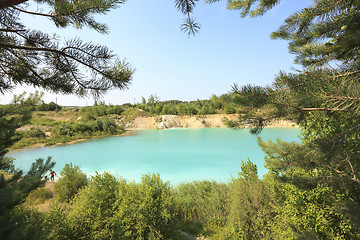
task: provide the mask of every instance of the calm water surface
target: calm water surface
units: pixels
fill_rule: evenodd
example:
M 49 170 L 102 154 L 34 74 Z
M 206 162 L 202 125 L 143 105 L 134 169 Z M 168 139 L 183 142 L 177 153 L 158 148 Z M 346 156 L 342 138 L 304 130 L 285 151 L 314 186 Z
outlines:
M 27 170 L 36 158 L 45 158 L 51 155 L 56 163 L 54 170 L 59 174 L 64 165 L 71 162 L 79 166 L 87 174 L 93 175 L 95 171 L 99 172 L 108 171 L 118 176 L 131 180 L 140 181 L 142 175 L 146 173 L 159 173 L 161 178 L 174 184 L 206 179 L 226 182 L 240 170 L 240 162 L 248 158 L 258 166 L 259 175 L 265 174 L 264 161 L 264 154 L 257 145 L 257 137 L 253 136 L 246 130 L 234 130 L 223 128 L 206 128 L 204 129 L 180 129 L 158 130 L 141 130 L 134 136 L 107 137 L 102 139 L 68 145 L 52 147 L 46 147 L 24 151 L 14 151 L 7 154 L 17 159 L 15 163 L 16 167 Z M 299 128 L 268 128 L 263 130 L 260 136 L 265 140 L 280 138 L 282 140 L 299 142 Z

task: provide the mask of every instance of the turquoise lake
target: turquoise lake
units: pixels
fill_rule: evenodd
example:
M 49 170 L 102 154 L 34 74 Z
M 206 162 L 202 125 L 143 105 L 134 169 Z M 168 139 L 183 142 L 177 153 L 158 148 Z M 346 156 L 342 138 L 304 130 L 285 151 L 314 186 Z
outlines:
M 96 172 L 109 171 L 116 176 L 139 182 L 143 174 L 150 173 L 159 173 L 162 180 L 169 181 L 175 185 L 181 182 L 190 182 L 196 180 L 212 180 L 226 182 L 240 170 L 240 162 L 248 159 L 257 164 L 260 177 L 267 172 L 264 166 L 264 154 L 258 146 L 257 137 L 250 134 L 248 130 L 233 130 L 225 128 L 213 128 L 187 129 L 149 130 L 142 130 L 131 136 L 109 137 L 75 144 L 18 151 L 13 151 L 8 154 L 16 159 L 15 166 L 27 171 L 34 159 L 51 157 L 57 163 L 54 169 L 58 175 L 66 163 L 72 163 L 79 166 L 87 175 L 92 175 Z M 260 135 L 263 140 L 276 139 L 299 142 L 298 134 L 300 132 L 298 128 L 265 128 Z

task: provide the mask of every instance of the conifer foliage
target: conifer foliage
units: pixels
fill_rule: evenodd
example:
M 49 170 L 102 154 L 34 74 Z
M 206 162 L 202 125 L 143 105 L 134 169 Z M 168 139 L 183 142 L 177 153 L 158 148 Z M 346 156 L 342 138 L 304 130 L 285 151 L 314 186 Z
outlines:
M 14 216 L 14 210 L 16 206 L 24 201 L 24 200 L 31 191 L 44 184 L 43 177 L 44 174 L 56 164 L 51 161 L 51 157 L 47 158 L 47 160 L 41 159 L 37 159 L 32 165 L 28 172 L 26 173 L 22 170 L 14 168 L 13 159 L 4 155 L 8 152 L 8 148 L 17 140 L 14 137 L 16 128 L 18 128 L 29 120 L 35 104 L 40 103 L 42 95 L 37 92 L 26 98 L 24 94 L 14 97 L 12 104 L 6 105 L 0 105 L 0 190 L 0 239 L 30 239 L 29 237 L 25 237 L 24 234 L 25 228 L 21 228 L 19 225 L 19 216 L 21 219 L 21 214 Z
M 105 24 L 99 23 L 94 19 L 94 14 L 102 14 L 123 4 L 124 0 L 106 0 L 94 1 L 84 0 L 70 1 L 66 0 L 54 1 L 37 1 L 3 1 L 0 5 L 0 90 L 1 94 L 10 90 L 15 86 L 25 84 L 64 94 L 76 94 L 81 96 L 90 92 L 96 97 L 111 89 L 122 89 L 127 88 L 131 81 L 133 69 L 126 61 L 118 59 L 115 54 L 105 46 L 83 42 L 80 38 L 75 38 L 62 42 L 51 35 L 40 30 L 30 29 L 21 21 L 22 15 L 34 15 L 40 19 L 47 18 L 54 22 L 56 27 L 63 28 L 72 25 L 77 28 L 87 27 L 106 34 L 108 30 Z M 33 10 L 36 3 L 38 8 L 42 7 L 47 10 Z
M 288 143 L 279 141 L 266 143 L 259 138 L 259 143 L 266 155 L 266 165 L 272 175 L 281 181 L 291 184 L 310 195 L 320 189 L 330 188 L 333 193 L 330 205 L 336 206 L 334 214 L 343 215 L 351 219 L 351 227 L 355 232 L 359 230 L 360 191 L 360 182 L 359 178 L 360 170 L 360 119 L 360 62 L 359 56 L 360 6 L 358 1 L 352 0 L 314 0 L 310 5 L 290 15 L 280 27 L 270 36 L 274 39 L 282 39 L 289 42 L 289 51 L 295 55 L 295 63 L 303 65 L 303 69 L 292 73 L 280 72 L 272 85 L 264 87 L 251 85 L 241 86 L 234 84 L 233 89 L 235 103 L 248 107 L 239 117 L 238 121 L 229 121 L 228 126 L 233 127 L 252 127 L 251 132 L 256 134 L 260 133 L 262 128 L 276 119 L 289 119 L 299 124 L 302 132 L 302 144 Z M 281 2 L 280 0 L 228 0 L 228 9 L 239 10 L 242 17 L 254 17 L 261 16 Z M 342 229 L 345 221 L 333 218 L 333 229 Z M 271 110 L 265 115 L 259 110 L 265 107 Z M 342 230 L 335 233 L 345 238 L 346 233 Z M 322 238 L 314 227 L 312 235 Z M 221 0 L 210 0 L 204 2 L 213 3 Z M 304 212 L 303 216 L 309 213 Z
M 337 1 L 319 0 L 313 2 L 310 6 L 299 11 L 288 17 L 280 28 L 272 34 L 272 38 L 289 40 L 289 50 L 296 55 L 295 62 L 303 65 L 303 70 L 295 73 L 280 72 L 271 86 L 264 87 L 258 86 L 242 86 L 234 85 L 233 91 L 237 96 L 235 101 L 248 106 L 249 112 L 240 117 L 238 122 L 229 122 L 232 127 L 251 126 L 254 133 L 258 133 L 265 126 L 275 119 L 280 118 L 288 118 L 298 123 L 302 131 L 302 144 L 294 144 L 282 142 L 274 142 L 265 143 L 260 138 L 260 145 L 267 155 L 266 160 L 270 172 L 282 180 L 293 184 L 303 189 L 311 190 L 322 184 L 329 186 L 334 192 L 333 201 L 339 200 L 336 194 L 343 194 L 345 204 L 338 204 L 337 213 L 346 214 L 352 221 L 354 230 L 357 226 L 360 202 L 359 195 L 360 183 L 359 179 L 360 169 L 360 130 L 360 97 L 359 26 L 360 6 L 358 1 L 345 0 Z M 229 8 L 241 10 L 241 15 L 253 17 L 261 15 L 281 1 L 229 1 Z M 266 116 L 260 114 L 256 111 L 259 106 L 266 106 L 273 111 Z

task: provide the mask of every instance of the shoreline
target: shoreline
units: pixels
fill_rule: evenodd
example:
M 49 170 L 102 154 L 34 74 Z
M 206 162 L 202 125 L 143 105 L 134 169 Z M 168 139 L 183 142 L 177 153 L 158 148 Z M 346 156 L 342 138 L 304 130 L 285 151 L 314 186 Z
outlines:
M 51 145 L 47 145 L 43 143 L 39 143 L 34 145 L 16 149 L 9 149 L 9 153 L 16 151 L 24 151 L 32 149 L 47 147 L 59 146 L 75 144 L 83 142 L 95 140 L 107 137 L 116 137 L 137 135 L 137 130 L 145 130 L 149 129 L 156 130 L 175 129 L 192 128 L 196 129 L 201 128 L 229 128 L 223 123 L 223 119 L 226 118 L 230 120 L 236 120 L 238 114 L 215 114 L 211 115 L 182 116 L 172 115 L 165 115 L 146 117 L 137 117 L 137 118 L 125 125 L 125 132 L 121 134 L 106 136 L 96 136 L 88 138 L 82 138 L 74 140 L 69 142 L 63 143 L 58 143 Z M 264 128 L 283 128 L 290 127 L 288 128 L 298 127 L 295 123 L 285 120 L 277 120 Z
M 95 140 L 108 137 L 115 137 L 130 136 L 137 135 L 136 130 L 137 129 L 133 130 L 129 129 L 130 130 L 126 130 L 123 134 L 112 135 L 106 136 L 96 136 L 89 138 L 83 138 L 74 140 L 69 142 L 63 143 L 58 143 L 51 145 L 46 145 L 43 143 L 38 143 L 34 145 L 16 149 L 7 149 L 10 151 L 6 154 L 8 154 L 11 152 L 19 151 L 23 151 L 40 148 L 47 147 L 49 147 L 62 146 L 75 144 L 83 142 Z

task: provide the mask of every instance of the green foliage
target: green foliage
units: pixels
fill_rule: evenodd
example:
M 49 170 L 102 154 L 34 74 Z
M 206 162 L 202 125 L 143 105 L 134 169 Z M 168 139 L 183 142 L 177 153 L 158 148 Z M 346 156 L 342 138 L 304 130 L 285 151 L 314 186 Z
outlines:
M 122 133 L 123 129 L 117 125 L 115 124 L 114 120 L 107 118 L 99 118 L 95 120 L 94 119 L 88 120 L 89 121 L 84 120 L 80 122 L 71 123 L 67 123 L 62 125 L 56 126 L 52 131 L 55 137 L 60 136 L 65 136 L 72 137 L 76 136 L 80 134 L 86 134 L 90 136 L 97 133 L 114 134 Z
M 0 239 L 15 239 L 20 237 L 24 230 L 18 230 L 19 223 L 21 222 L 17 217 L 13 217 L 13 211 L 16 211 L 15 207 L 25 200 L 25 199 L 32 190 L 42 185 L 44 182 L 42 179 L 43 174 L 53 167 L 56 163 L 52 162 L 50 157 L 45 161 L 42 159 L 38 159 L 33 163 L 31 167 L 27 173 L 23 175 L 23 173 L 21 170 L 17 170 L 14 174 L 6 176 L 4 173 L 0 173 Z M 27 229 L 28 225 L 23 228 Z
M 11 222 L 14 224 L 14 229 L 7 235 L 1 239 L 22 239 L 31 240 L 46 239 L 47 235 L 44 230 L 44 226 L 43 224 L 44 220 L 44 216 L 35 209 L 30 209 L 25 207 L 19 206 L 12 213 L 9 220 Z
M 85 43 L 79 38 L 70 39 L 63 42 L 40 30 L 33 30 L 29 28 L 21 21 L 22 15 L 27 14 L 37 17 L 36 21 L 42 21 L 42 17 L 52 21 L 56 27 L 61 28 L 67 27 L 72 25 L 78 28 L 88 27 L 102 33 L 107 33 L 107 25 L 96 22 L 94 14 L 103 14 L 123 4 L 124 1 L 103 0 L 95 1 L 66 1 L 40 1 L 19 5 L 19 2 L 6 1 L 0 6 L 1 10 L 0 31 L 2 36 L 0 46 L 3 51 L 0 57 L 2 62 L 8 63 L 2 65 L 3 69 L 1 75 L 0 90 L 2 94 L 18 85 L 25 84 L 43 88 L 56 93 L 84 95 L 91 92 L 96 98 L 110 89 L 116 88 L 121 90 L 128 87 L 131 81 L 134 70 L 127 62 L 119 60 L 107 47 L 91 43 Z M 44 14 L 39 10 L 30 10 L 43 8 L 47 8 L 48 14 Z
M 157 174 L 147 175 L 143 175 L 142 179 L 140 184 L 129 184 L 129 188 L 128 191 L 119 191 L 117 205 L 119 210 L 116 216 L 119 222 L 125 223 L 121 227 L 125 230 L 124 235 L 130 239 L 160 239 L 169 236 L 174 215 L 173 208 L 173 201 L 169 182 L 163 182 Z M 121 197 L 125 195 L 127 197 Z
M 187 102 L 180 101 L 178 100 L 160 101 L 156 95 L 151 95 L 146 102 L 145 97 L 143 103 L 139 103 L 134 105 L 123 104 L 122 106 L 126 109 L 123 113 L 124 117 L 129 115 L 128 111 L 132 107 L 136 107 L 134 108 L 140 109 L 152 115 L 197 115 L 197 114 L 201 115 L 223 113 L 230 114 L 235 113 L 240 108 L 231 101 L 232 97 L 226 94 L 224 94 L 219 97 L 214 95 L 208 100 L 199 100 Z
M 67 237 L 73 237 L 77 239 L 94 239 L 98 238 L 105 239 L 110 239 L 114 231 L 114 224 L 111 219 L 114 214 L 114 205 L 117 199 L 116 192 L 118 187 L 120 187 L 123 182 L 118 180 L 109 173 L 105 173 L 103 174 L 97 174 L 91 178 L 91 181 L 88 186 L 80 191 L 73 200 L 66 215 L 66 226 L 72 231 L 67 234 L 72 234 Z
M 74 167 L 71 162 L 70 164 L 66 164 L 60 173 L 61 176 L 55 186 L 55 192 L 57 196 L 57 199 L 62 202 L 69 202 L 78 192 L 81 189 L 87 185 L 87 176 L 80 170 L 79 166 L 74 165 Z
M 15 138 L 14 140 L 15 130 L 27 122 L 31 117 L 33 106 L 29 105 L 12 104 L 10 105 L 0 105 L 0 126 L 1 124 L 0 133 L 0 159 L 5 155 L 7 151 L 6 149 L 12 145 L 16 140 Z
M 43 103 L 37 106 L 37 110 L 40 111 L 60 111 L 62 107 L 59 105 L 53 102 L 51 102 L 47 104 L 45 103 Z
M 228 212 L 227 211 L 229 190 L 227 185 L 221 183 L 206 181 L 197 181 L 190 183 L 185 183 L 181 184 L 174 189 L 174 198 L 176 209 L 178 216 L 181 220 L 181 227 L 183 230 L 192 234 L 201 234 L 224 226 L 226 222 Z
M 246 163 L 242 161 L 241 170 L 238 174 L 238 178 L 234 178 L 230 184 L 229 188 L 230 190 L 227 227 L 224 231 L 227 233 L 224 235 L 233 239 L 263 239 L 269 237 L 271 234 L 271 225 L 276 212 L 274 211 L 275 201 L 271 189 L 262 181 L 258 179 L 257 168 L 249 159 Z
M 0 172 L 5 172 L 14 173 L 15 171 L 15 167 L 13 163 L 15 159 L 11 157 L 5 156 L 7 157 L 2 157 L 0 163 Z
M 28 130 L 20 131 L 20 135 L 25 138 L 43 138 L 45 137 L 45 133 L 40 129 L 35 127 L 33 127 Z
M 43 117 L 41 118 L 32 118 L 30 121 L 31 124 L 36 125 L 43 126 L 47 126 L 49 127 L 58 125 L 62 123 L 61 121 L 56 121 L 53 119 L 47 118 L 43 118 Z
M 300 189 L 291 184 L 282 184 L 278 182 L 279 186 L 276 186 L 277 192 L 276 196 L 282 200 L 278 202 L 275 229 L 287 238 L 291 236 L 307 236 L 307 238 L 324 239 L 357 239 L 360 237 L 358 228 L 354 228 L 349 219 L 343 214 L 341 212 L 339 208 L 343 203 L 344 197 L 338 194 L 331 187 L 324 185 L 319 185 L 309 190 Z
M 128 183 L 125 180 L 117 179 L 109 173 L 97 174 L 91 178 L 90 183 L 75 196 L 70 202 L 67 210 L 58 205 L 54 205 L 53 209 L 48 215 L 46 225 L 51 239 L 160 239 L 170 236 L 173 217 L 173 203 L 169 183 L 165 183 L 160 179 L 159 175 L 144 175 L 140 184 Z

